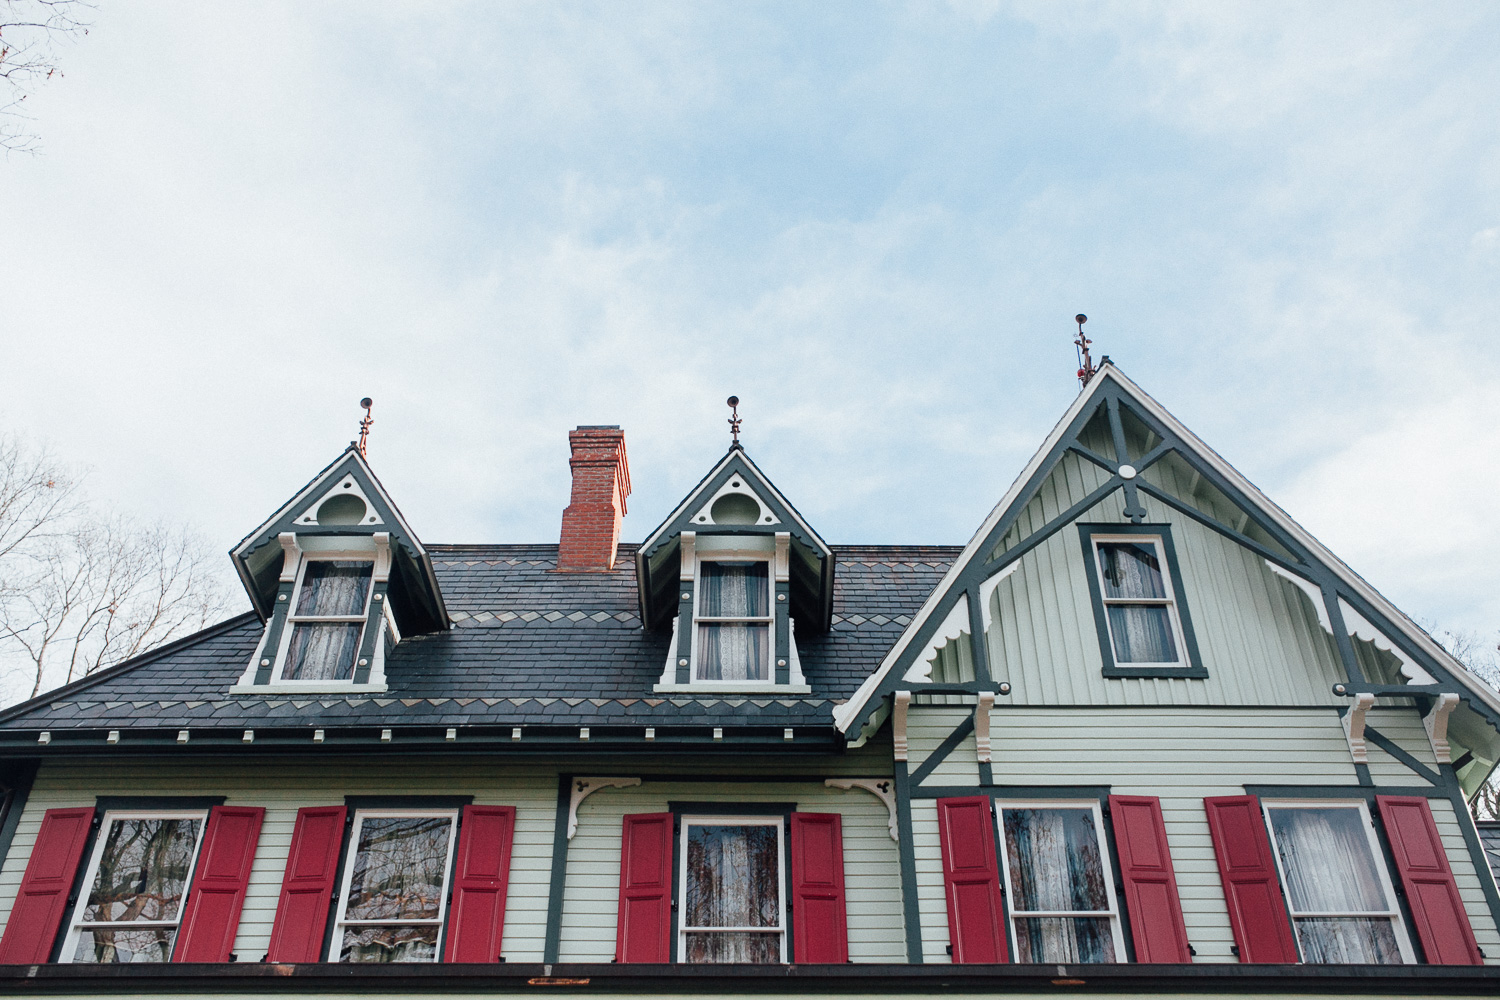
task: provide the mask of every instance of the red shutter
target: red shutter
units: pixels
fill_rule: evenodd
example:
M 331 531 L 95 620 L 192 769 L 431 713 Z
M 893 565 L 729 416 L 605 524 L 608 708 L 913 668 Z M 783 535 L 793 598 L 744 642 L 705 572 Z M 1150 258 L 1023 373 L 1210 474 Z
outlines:
M 790 820 L 792 882 L 793 959 L 799 963 L 844 963 L 848 961 L 848 944 L 842 840 L 840 815 L 792 812 Z
M 1377 802 L 1414 922 L 1428 963 L 1448 965 L 1483 965 L 1475 938 L 1427 801 L 1419 797 L 1376 796 Z
M 346 811 L 344 806 L 299 808 L 294 829 L 266 961 L 283 963 L 322 961 L 322 947 L 331 901 L 338 875 L 338 858 L 343 839 Z
M 1206 798 L 1204 802 L 1232 929 L 1242 963 L 1297 963 L 1299 958 L 1282 894 L 1274 857 L 1258 799 L 1254 795 Z
M 450 962 L 494 963 L 500 958 L 516 811 L 512 806 L 470 806 L 463 810 L 444 960 Z
M 46 810 L 0 944 L 0 964 L 42 964 L 48 961 L 54 941 L 68 905 L 68 898 L 96 810 L 91 807 Z
M 1159 798 L 1155 797 L 1110 795 L 1109 806 L 1123 881 L 1123 892 L 1130 921 L 1136 961 L 1143 963 L 1187 963 L 1192 961 Z
M 218 806 L 210 810 L 195 873 L 184 909 L 173 960 L 180 962 L 228 962 L 241 916 L 265 809 L 259 808 Z
M 672 865 L 673 851 L 673 815 L 669 813 L 625 815 L 623 823 L 616 960 L 622 963 L 665 963 L 670 961 Z
M 1007 937 L 1004 920 L 990 799 L 986 797 L 937 799 L 938 818 L 952 957 L 955 963 L 1008 963 Z

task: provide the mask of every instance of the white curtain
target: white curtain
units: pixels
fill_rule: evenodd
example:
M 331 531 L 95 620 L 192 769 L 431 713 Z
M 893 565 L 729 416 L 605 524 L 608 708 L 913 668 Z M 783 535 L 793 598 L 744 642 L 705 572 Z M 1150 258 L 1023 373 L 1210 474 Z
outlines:
M 292 634 L 284 677 L 293 680 L 345 680 L 353 676 L 353 668 L 362 626 L 344 623 L 296 623 Z
M 364 561 L 312 560 L 307 563 L 297 607 L 296 615 L 316 617 L 362 615 L 365 610 L 366 598 L 372 574 L 372 564 Z
M 1108 604 L 1107 608 L 1117 661 L 1128 663 L 1171 663 L 1178 661 L 1168 608 L 1163 605 Z M 1112 542 L 1097 545 L 1105 601 L 1124 599 L 1164 599 L 1167 595 L 1155 544 Z
M 1005 831 L 1010 880 L 1015 896 L 1010 905 L 1014 914 L 1039 911 L 1108 911 L 1108 897 L 1092 810 L 1082 809 L 1004 809 Z M 1015 917 L 1018 963 L 1054 963 L 1114 962 L 1115 957 L 1110 917 Z
M 764 624 L 705 623 L 699 626 L 699 638 L 697 678 L 701 680 L 769 680 L 769 626 Z M 699 601 L 699 616 L 711 618 L 750 618 L 767 616 L 769 609 L 768 564 L 761 562 L 721 562 L 704 562 L 701 577 L 702 592 Z
M 1357 917 L 1360 912 L 1387 911 L 1389 906 L 1359 809 L 1331 807 L 1270 809 L 1271 821 L 1286 880 L 1287 892 L 1305 962 L 1400 964 L 1401 958 L 1390 917 Z M 1351 916 L 1297 917 L 1301 913 L 1347 914 Z
M 778 838 L 774 826 L 690 825 L 688 840 L 685 928 L 746 927 L 779 927 Z M 738 963 L 780 961 L 780 933 L 774 932 L 737 931 L 685 934 L 685 960 L 691 962 Z

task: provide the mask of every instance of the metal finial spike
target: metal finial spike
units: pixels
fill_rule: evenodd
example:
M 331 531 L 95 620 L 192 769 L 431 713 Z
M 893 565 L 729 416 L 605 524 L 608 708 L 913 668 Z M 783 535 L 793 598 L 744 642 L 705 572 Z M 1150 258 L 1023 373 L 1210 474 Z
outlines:
M 742 420 L 738 415 L 737 408 L 739 401 L 738 396 L 730 396 L 726 401 L 732 412 L 728 422 L 730 426 L 732 437 L 732 447 L 739 447 L 739 437 L 740 427 Z
M 357 444 L 358 450 L 362 457 L 367 457 L 367 448 L 369 432 L 373 422 L 371 412 L 373 401 L 371 397 L 363 397 L 358 404 L 365 409 L 365 415 L 359 423 L 360 432 Z
M 1077 373 L 1081 385 L 1085 387 L 1097 372 L 1097 368 L 1093 364 L 1089 349 L 1092 342 L 1083 332 L 1083 326 L 1087 321 L 1087 316 L 1081 313 L 1075 316 L 1075 321 L 1078 326 L 1078 333 L 1074 342 L 1077 352 L 1079 367 Z

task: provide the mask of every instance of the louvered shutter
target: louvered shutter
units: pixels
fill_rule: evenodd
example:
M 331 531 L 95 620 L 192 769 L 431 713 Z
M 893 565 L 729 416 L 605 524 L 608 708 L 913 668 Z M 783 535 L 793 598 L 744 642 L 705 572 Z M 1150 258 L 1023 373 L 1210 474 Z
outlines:
M 990 800 L 986 797 L 937 799 L 938 818 L 952 957 L 954 963 L 1000 963 L 1009 962 Z
M 1142 963 L 1186 963 L 1192 960 L 1159 799 L 1155 797 L 1111 795 L 1108 800 L 1123 883 L 1123 893 L 1130 920 L 1136 961 Z
M 68 895 L 74 881 L 95 813 L 93 807 L 46 810 L 0 944 L 0 964 L 39 964 L 47 962 L 68 906 Z
M 500 958 L 516 811 L 513 806 L 469 806 L 463 809 L 444 961 L 455 962 L 497 962 Z
M 232 951 L 247 890 L 265 809 L 260 808 L 218 806 L 210 810 L 195 872 L 184 909 L 173 960 L 181 962 L 227 962 Z
M 623 822 L 620 873 L 616 961 L 623 963 L 665 963 L 670 961 L 673 819 L 672 813 L 625 815 Z
M 848 942 L 841 823 L 841 815 L 792 812 L 790 820 L 792 883 L 793 960 L 799 963 L 844 963 L 848 961 Z
M 1241 963 L 1296 963 L 1299 959 L 1282 893 L 1272 849 L 1257 797 L 1247 795 L 1206 798 L 1204 803 L 1232 928 Z
M 1376 802 L 1383 821 L 1414 923 L 1428 963 L 1448 965 L 1479 965 L 1483 962 L 1450 866 L 1427 801 L 1420 797 L 1376 796 Z
M 344 806 L 299 808 L 267 955 L 267 961 L 287 963 L 322 961 L 323 940 L 338 874 L 338 859 L 343 840 L 347 810 Z

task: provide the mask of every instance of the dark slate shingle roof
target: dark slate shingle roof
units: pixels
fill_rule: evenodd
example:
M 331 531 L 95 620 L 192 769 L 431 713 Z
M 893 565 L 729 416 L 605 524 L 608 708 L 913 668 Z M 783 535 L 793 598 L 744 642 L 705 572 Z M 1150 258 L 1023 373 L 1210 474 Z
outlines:
M 1477 824 L 1479 835 L 1492 871 L 1497 881 L 1500 882 L 1500 822 L 1488 821 Z
M 802 667 L 813 692 L 800 695 L 654 695 L 652 691 L 666 660 L 670 634 L 643 632 L 638 614 L 633 545 L 622 545 L 616 568 L 609 573 L 556 573 L 556 545 L 451 545 L 429 547 L 454 627 L 447 632 L 406 638 L 385 664 L 389 691 L 382 695 L 228 695 L 252 655 L 263 627 L 252 615 L 243 617 L 75 690 L 58 692 L 0 722 L 0 729 L 57 729 L 117 726 L 190 728 L 329 725 L 715 724 L 830 725 L 832 705 L 850 696 L 890 648 L 961 549 L 949 546 L 834 546 L 837 559 L 833 625 L 829 633 L 797 639 Z

